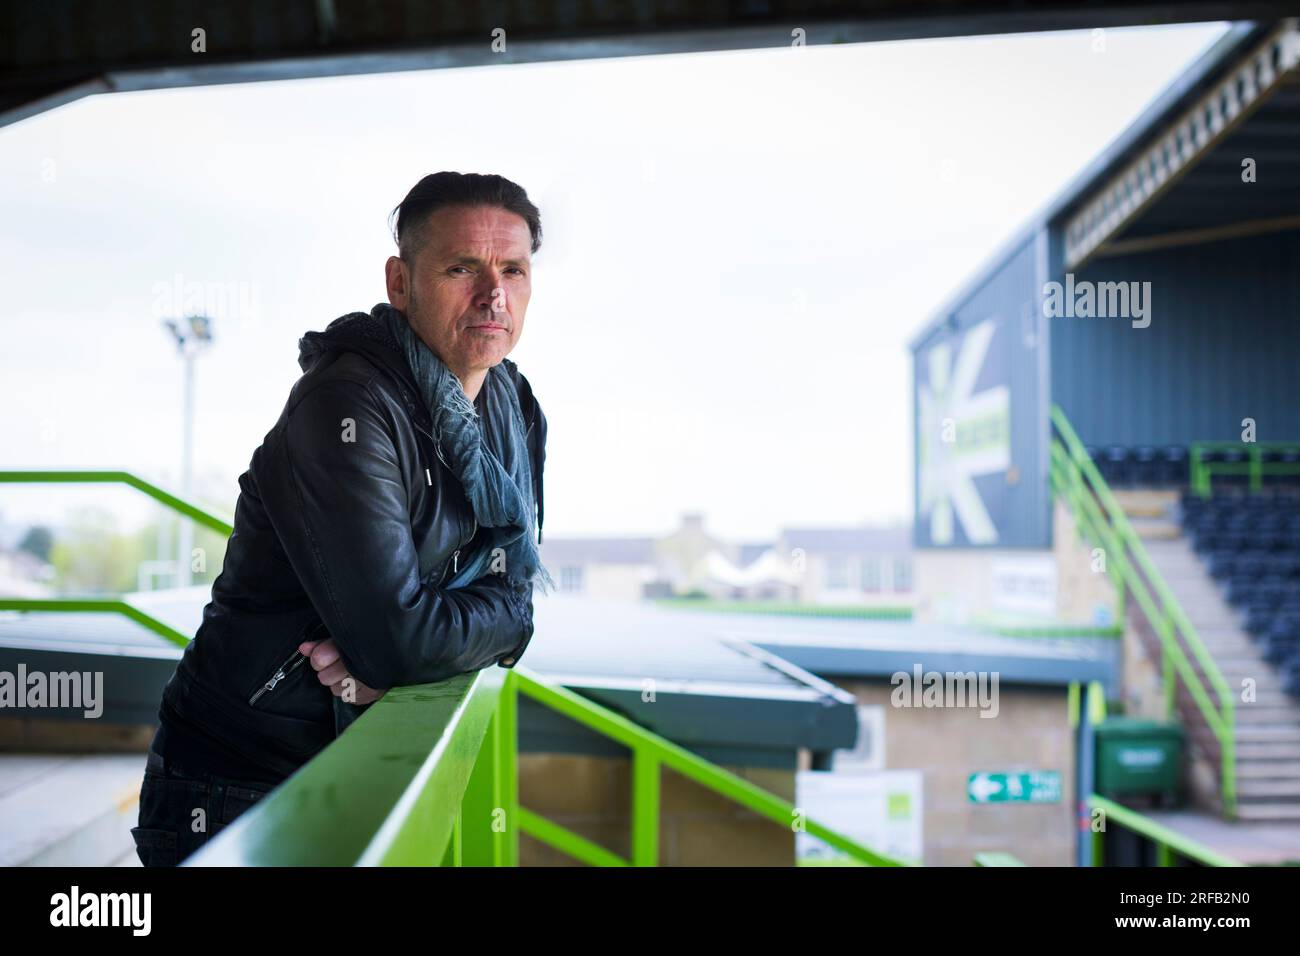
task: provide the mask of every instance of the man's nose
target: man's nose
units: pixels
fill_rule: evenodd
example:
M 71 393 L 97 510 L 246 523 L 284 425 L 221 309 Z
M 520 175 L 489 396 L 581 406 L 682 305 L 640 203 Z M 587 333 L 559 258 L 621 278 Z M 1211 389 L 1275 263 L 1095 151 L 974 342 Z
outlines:
M 505 311 L 508 305 L 506 290 L 499 274 L 494 270 L 488 269 L 483 272 L 475 289 L 474 304 L 476 308 L 485 308 L 492 311 Z

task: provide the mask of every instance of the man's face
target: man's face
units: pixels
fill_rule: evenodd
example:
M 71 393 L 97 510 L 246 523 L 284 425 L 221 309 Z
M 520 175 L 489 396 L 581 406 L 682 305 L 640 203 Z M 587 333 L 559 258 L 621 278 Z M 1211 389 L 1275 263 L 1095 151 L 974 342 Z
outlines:
M 524 218 L 498 207 L 482 206 L 441 208 L 428 216 L 423 226 L 423 242 L 411 264 L 396 256 L 387 260 L 386 275 L 390 304 L 405 313 L 413 329 L 464 384 L 468 378 L 500 363 L 513 349 L 520 336 L 531 291 L 531 235 Z

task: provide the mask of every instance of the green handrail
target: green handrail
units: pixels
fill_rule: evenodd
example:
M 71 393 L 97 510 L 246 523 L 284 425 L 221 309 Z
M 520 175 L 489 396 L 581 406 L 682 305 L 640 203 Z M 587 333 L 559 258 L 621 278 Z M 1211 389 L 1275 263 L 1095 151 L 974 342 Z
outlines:
M 976 854 L 973 859 L 974 865 L 978 867 L 1023 867 L 1027 865 L 1011 854 L 1003 852 L 982 852 Z
M 1248 475 L 1251 492 L 1258 494 L 1262 489 L 1262 480 L 1265 475 L 1272 476 L 1300 475 L 1300 463 L 1263 462 L 1263 454 L 1272 451 L 1287 451 L 1300 452 L 1300 444 L 1292 442 L 1196 442 L 1189 447 L 1189 482 L 1192 492 L 1206 499 L 1211 495 L 1211 480 L 1213 475 Z M 1205 462 L 1205 453 L 1218 450 L 1244 451 L 1247 457 L 1246 462 Z
M 1205 722 L 1219 742 L 1221 763 L 1221 789 L 1226 817 L 1236 817 L 1234 699 L 1214 659 L 1202 643 L 1194 627 L 1151 560 L 1143 544 L 1060 407 L 1053 404 L 1051 418 L 1059 438 L 1053 439 L 1051 450 L 1051 480 L 1054 493 L 1067 502 L 1083 534 L 1106 550 L 1107 570 L 1122 601 L 1131 595 L 1161 641 L 1167 719 L 1175 719 L 1177 685 L 1179 681 L 1186 687 Z M 1178 640 L 1180 635 L 1191 651 L 1218 700 L 1216 705 Z
M 582 861 L 597 866 L 652 866 L 658 863 L 659 771 L 665 766 L 783 825 L 792 827 L 798 819 L 793 805 L 567 689 L 553 685 L 522 667 L 490 668 L 434 684 L 394 688 L 366 710 L 340 737 L 186 860 L 186 865 L 519 865 L 519 835 L 523 832 Z M 519 805 L 517 762 L 517 706 L 521 693 L 631 748 L 633 756 L 631 859 L 626 859 Z M 883 856 L 812 820 L 802 821 L 804 830 L 869 865 L 909 865 Z
M 0 611 L 43 612 L 113 613 L 127 617 L 158 635 L 182 648 L 188 645 L 191 638 L 144 611 L 118 598 L 65 598 L 37 599 L 0 598 Z
M 798 818 L 795 806 L 712 763 L 567 689 L 547 683 L 530 673 L 516 668 L 519 690 L 540 703 L 632 749 L 634 762 L 633 865 L 655 865 L 658 851 L 658 772 L 664 766 L 784 826 L 791 826 Z M 908 864 L 885 857 L 812 820 L 802 820 L 803 831 L 871 866 L 899 866 Z M 547 842 L 583 860 L 582 848 L 577 842 Z M 533 833 L 540 840 L 556 834 Z
M 1102 811 L 1106 824 L 1115 823 L 1125 827 L 1156 843 L 1158 866 L 1174 866 L 1173 853 L 1209 866 L 1218 867 L 1240 867 L 1245 865 L 1175 831 L 1135 811 L 1109 799 L 1094 793 L 1088 796 L 1087 803 L 1090 809 Z M 1094 844 L 1092 858 L 1094 867 L 1104 865 L 1102 857 L 1102 831 L 1093 830 Z
M 172 510 L 226 536 L 233 532 L 232 524 L 197 505 L 170 493 L 128 472 L 102 470 L 80 471 L 50 471 L 0 470 L 0 483 L 106 483 L 123 484 L 140 491 Z
M 501 705 L 507 669 L 492 667 L 437 683 L 393 688 L 363 713 L 345 732 L 185 861 L 186 865 L 245 866 L 451 865 L 509 863 L 517 858 L 517 828 L 496 825 L 496 820 L 510 821 L 517 801 L 510 780 L 499 772 L 505 763 L 513 765 L 513 755 L 505 752 L 513 740 L 512 714 Z

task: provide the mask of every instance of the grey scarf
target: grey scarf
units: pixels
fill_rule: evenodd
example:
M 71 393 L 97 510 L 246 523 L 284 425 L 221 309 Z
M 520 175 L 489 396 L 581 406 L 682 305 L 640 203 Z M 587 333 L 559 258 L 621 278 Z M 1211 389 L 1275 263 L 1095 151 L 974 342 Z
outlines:
M 490 368 L 481 388 L 487 390 L 485 406 L 489 413 L 480 417 L 453 371 L 414 333 L 404 314 L 385 302 L 372 308 L 372 317 L 386 324 L 404 354 L 432 420 L 434 436 L 449 467 L 463 485 L 478 524 L 488 532 L 486 544 L 474 553 L 443 586 L 460 588 L 488 572 L 502 572 L 513 581 L 536 584 L 544 593 L 555 584 L 541 561 L 536 542 L 535 520 L 536 506 L 523 417 L 516 388 L 504 361 Z

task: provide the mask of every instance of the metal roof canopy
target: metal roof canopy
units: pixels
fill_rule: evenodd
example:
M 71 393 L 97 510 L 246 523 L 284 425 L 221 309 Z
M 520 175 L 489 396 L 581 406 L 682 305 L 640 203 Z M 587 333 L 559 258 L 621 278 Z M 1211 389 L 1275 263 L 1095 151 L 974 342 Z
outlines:
M 851 747 L 856 739 L 856 699 L 824 677 L 886 679 L 920 665 L 926 672 L 998 672 L 1000 686 L 1048 689 L 1097 680 L 1111 696 L 1117 693 L 1119 666 L 1115 639 L 1014 638 L 909 622 L 794 618 L 786 616 L 657 608 L 563 597 L 567 608 L 549 599 L 538 602 L 538 609 L 576 610 L 589 623 L 549 619 L 544 649 L 531 667 L 716 762 L 791 768 L 797 746 L 812 749 L 815 764 L 832 749 Z M 531 750 L 622 755 L 627 751 L 586 733 L 576 733 L 573 723 L 535 707 L 528 715 L 540 723 L 530 730 L 521 716 L 521 748 Z M 684 693 L 668 710 L 641 699 L 644 680 L 657 674 L 679 675 L 697 670 L 704 680 L 681 681 L 681 688 L 656 677 L 653 685 L 661 702 L 664 691 Z M 568 655 L 581 659 L 589 669 L 604 663 L 619 676 L 585 677 L 551 669 Z M 757 676 L 759 685 L 714 685 L 707 680 L 720 669 Z M 643 659 L 642 626 L 661 636 L 652 662 Z M 721 647 L 737 651 L 772 672 L 762 677 L 750 665 L 718 654 Z M 618 620 L 617 633 L 610 631 L 608 621 Z M 736 744 L 719 744 L 724 735 Z
M 1051 234 L 1057 253 L 1050 271 L 1080 270 L 1092 257 L 1157 247 L 1153 237 L 1170 231 L 1184 233 L 1158 242 L 1166 245 L 1297 226 L 1292 216 L 1300 211 L 1294 184 L 1272 179 L 1242 187 L 1240 159 L 1250 154 L 1273 172 L 1297 155 L 1295 123 L 1282 120 L 1296 105 L 1296 19 L 1270 23 L 1235 23 L 1204 55 L 1171 82 L 1152 104 L 1080 173 L 977 269 L 909 342 L 914 351 L 948 325 L 948 318 L 1009 260 L 1042 233 Z M 1087 248 L 1076 244 L 1074 259 L 1066 258 L 1070 223 L 1078 230 L 1096 225 Z M 1231 160 L 1236 173 L 1217 177 Z M 1271 67 L 1260 62 L 1261 52 L 1271 53 Z M 1230 190 L 1233 202 L 1227 208 L 1220 198 Z M 1250 87 L 1252 66 L 1255 95 L 1242 95 Z M 1238 106 L 1228 114 L 1233 99 Z
M 535 599 L 536 634 L 528 652 L 528 667 L 713 762 L 794 769 L 801 747 L 820 755 L 855 745 L 858 719 L 852 695 L 728 633 L 737 615 L 703 613 L 636 602 L 556 595 Z M 523 697 L 520 703 L 520 750 L 626 756 L 626 749 Z
M 728 614 L 733 624 L 723 630 L 724 638 L 751 643 L 794 667 L 826 677 L 887 678 L 898 673 L 911 673 L 918 664 L 926 671 L 955 672 L 983 671 L 999 673 L 999 685 L 1062 687 L 1074 682 L 1100 681 L 1110 695 L 1118 692 L 1118 640 L 1110 638 L 1011 637 L 938 624 L 920 624 L 908 621 L 822 620 Z
M 1063 225 L 1065 268 L 1080 269 L 1092 256 L 1143 251 L 1228 236 L 1253 234 L 1300 226 L 1300 128 L 1296 106 L 1300 105 L 1300 22 L 1289 18 L 1222 64 L 1215 76 L 1202 82 L 1193 103 L 1149 130 L 1138 153 L 1085 196 Z M 1263 179 L 1245 185 L 1242 180 L 1242 161 L 1249 156 L 1262 166 Z
M 1290 10 L 1284 2 L 1192 0 L 1166 4 L 1123 2 L 1082 4 L 1075 0 L 1044 0 L 1031 11 L 1015 0 L 828 0 L 728 0 L 707 5 L 678 4 L 667 0 L 618 0 L 580 4 L 515 0 L 482 6 L 422 0 L 302 0 L 273 4 L 234 0 L 215 6 L 196 0 L 132 0 L 87 4 L 0 0 L 0 126 L 91 94 L 185 86 L 495 64 L 689 52 L 790 47 L 794 29 L 804 29 L 808 44 L 842 43 L 1285 16 Z M 205 30 L 206 52 L 191 52 L 193 29 Z M 506 51 L 492 52 L 493 30 L 505 30 Z

